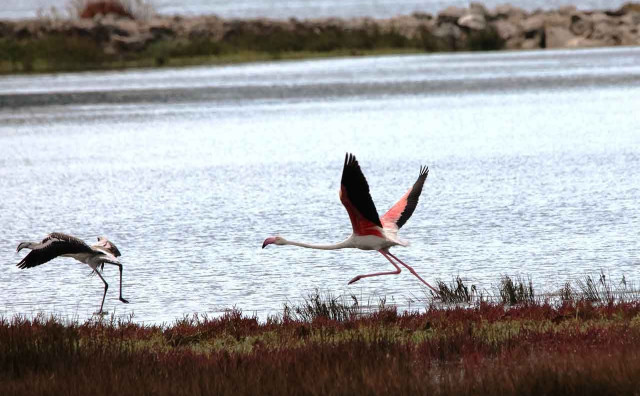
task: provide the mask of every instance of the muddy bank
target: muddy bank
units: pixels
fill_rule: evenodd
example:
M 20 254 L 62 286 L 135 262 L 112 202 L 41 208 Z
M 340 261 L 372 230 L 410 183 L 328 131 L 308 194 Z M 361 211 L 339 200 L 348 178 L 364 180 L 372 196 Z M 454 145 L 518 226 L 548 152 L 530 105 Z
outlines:
M 232 58 L 242 62 L 245 54 L 261 54 L 270 59 L 286 58 L 295 53 L 310 55 L 336 52 L 355 55 L 387 50 L 414 52 L 590 47 L 640 44 L 640 3 L 629 3 L 617 10 L 597 11 L 583 11 L 571 6 L 555 10 L 529 12 L 507 5 L 490 10 L 478 3 L 473 3 L 467 8 L 449 7 L 434 15 L 419 13 L 386 19 L 357 18 L 349 19 L 272 20 L 268 19 L 223 19 L 216 16 L 174 17 L 158 16 L 141 21 L 112 14 L 95 16 L 91 19 L 62 20 L 50 19 L 15 21 L 0 21 L 0 63 L 3 71 L 34 71 L 49 69 L 101 68 L 105 66 L 166 65 L 178 59 L 201 58 L 197 63 L 207 63 Z

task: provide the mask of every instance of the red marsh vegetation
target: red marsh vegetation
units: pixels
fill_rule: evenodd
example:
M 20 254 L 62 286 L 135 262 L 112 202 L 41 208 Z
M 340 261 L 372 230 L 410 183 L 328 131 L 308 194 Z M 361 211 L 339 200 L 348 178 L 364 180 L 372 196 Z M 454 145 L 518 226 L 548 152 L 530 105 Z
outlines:
M 470 307 L 429 308 L 423 313 L 400 313 L 396 309 L 383 306 L 371 313 L 355 315 L 347 308 L 316 299 L 314 304 L 286 308 L 283 314 L 261 322 L 234 309 L 219 317 L 193 316 L 162 326 L 137 324 L 130 320 L 67 321 L 53 317 L 0 319 L 0 394 L 157 395 L 376 395 L 380 394 L 435 395 L 573 395 L 640 394 L 640 302 L 621 302 L 595 303 L 584 299 L 556 304 L 532 301 L 510 307 L 497 303 L 480 302 Z

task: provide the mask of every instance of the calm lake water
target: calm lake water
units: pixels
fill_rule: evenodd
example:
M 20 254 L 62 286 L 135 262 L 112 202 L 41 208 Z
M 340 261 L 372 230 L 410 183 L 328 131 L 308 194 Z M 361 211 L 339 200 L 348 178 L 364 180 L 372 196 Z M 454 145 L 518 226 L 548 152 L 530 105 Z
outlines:
M 175 14 L 184 15 L 215 14 L 225 17 L 235 17 L 244 18 L 257 17 L 286 18 L 293 17 L 302 18 L 367 16 L 381 18 L 404 14 L 409 14 L 416 11 L 436 13 L 452 5 L 466 8 L 470 3 L 466 0 L 237 0 L 233 1 L 221 0 L 149 0 L 159 14 L 171 15 Z M 55 7 L 59 14 L 66 15 L 68 1 L 52 0 L 3 0 L 3 5 L 0 9 L 0 19 L 34 18 L 39 14 L 51 14 L 51 7 Z M 629 0 L 510 0 L 509 3 L 527 10 L 544 9 L 551 9 L 574 4 L 581 9 L 616 9 Z M 491 9 L 498 5 L 508 2 L 504 0 L 486 0 L 481 2 Z
M 104 309 L 148 322 L 170 321 L 191 312 L 214 313 L 235 306 L 264 317 L 317 288 L 339 294 L 356 294 L 365 300 L 375 295 L 418 308 L 424 304 L 424 289 L 410 273 L 362 280 L 347 287 L 354 275 L 392 269 L 381 254 L 356 250 L 318 251 L 280 245 L 261 250 L 262 239 L 275 233 L 300 242 L 334 243 L 351 234 L 349 219 L 337 196 L 345 151 L 356 153 L 381 214 L 413 184 L 423 163 L 432 169 L 417 209 L 400 233 L 413 244 L 407 248 L 395 248 L 395 253 L 429 281 L 460 276 L 491 292 L 502 274 L 532 276 L 535 287 L 554 291 L 567 281 L 603 271 L 614 279 L 637 280 L 640 242 L 640 47 L 591 50 L 397 56 L 120 72 L 0 77 L 0 296 L 0 315 L 50 313 L 87 318 L 99 307 L 103 284 L 85 265 L 61 258 L 34 269 L 18 270 L 15 248 L 21 240 L 38 240 L 51 231 L 67 232 L 89 241 L 105 234 L 121 249 L 124 266 L 124 294 L 131 304 L 117 302 L 118 270 L 111 266 L 104 271 L 110 286 Z

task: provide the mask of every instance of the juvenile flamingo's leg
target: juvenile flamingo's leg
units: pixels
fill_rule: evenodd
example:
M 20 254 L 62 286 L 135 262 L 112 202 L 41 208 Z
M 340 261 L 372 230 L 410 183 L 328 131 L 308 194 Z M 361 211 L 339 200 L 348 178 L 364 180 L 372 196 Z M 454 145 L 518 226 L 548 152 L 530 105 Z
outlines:
M 387 275 L 396 275 L 401 273 L 401 270 L 396 263 L 395 263 L 381 250 L 378 251 L 384 256 L 393 264 L 397 271 L 382 272 L 362 275 L 358 275 L 348 282 L 348 284 L 351 284 L 363 278 L 376 276 Z
M 95 272 L 100 278 L 104 283 L 104 292 L 102 301 L 101 306 L 99 311 L 94 314 L 98 315 L 102 315 L 104 314 L 103 310 L 104 300 L 105 302 L 106 293 L 108 289 L 108 285 L 104 278 L 102 276 L 99 271 L 95 271 Z
M 439 291 L 437 290 L 423 279 L 423 278 L 418 275 L 412 267 L 406 264 L 389 252 L 386 253 L 397 261 L 404 266 L 414 275 L 437 294 L 439 295 Z
M 120 279 L 120 283 L 119 300 L 124 303 L 129 303 L 129 301 L 123 298 L 122 295 L 122 271 L 123 269 L 121 264 L 117 263 L 106 262 L 109 264 L 112 264 L 117 266 L 119 267 Z

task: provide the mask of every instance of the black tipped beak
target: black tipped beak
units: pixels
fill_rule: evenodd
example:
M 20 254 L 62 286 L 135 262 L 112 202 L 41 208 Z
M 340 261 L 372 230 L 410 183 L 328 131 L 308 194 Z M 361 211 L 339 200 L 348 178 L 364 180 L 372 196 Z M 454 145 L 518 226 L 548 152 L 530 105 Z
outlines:
M 266 240 L 264 243 L 263 241 L 262 249 L 264 249 L 267 245 Z

